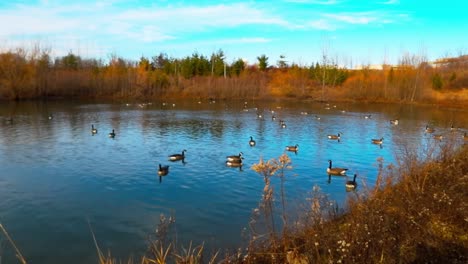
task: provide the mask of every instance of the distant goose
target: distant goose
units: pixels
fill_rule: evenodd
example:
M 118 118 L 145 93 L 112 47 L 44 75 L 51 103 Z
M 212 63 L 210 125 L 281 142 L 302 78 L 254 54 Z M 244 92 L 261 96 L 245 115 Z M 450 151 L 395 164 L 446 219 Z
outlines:
M 163 166 L 160 164 L 159 163 L 158 175 L 161 176 L 166 176 L 168 174 L 169 170 L 169 166 L 167 165 Z
M 390 120 L 390 124 L 393 125 L 398 125 L 399 124 L 399 120 L 397 119 L 393 119 L 395 120 Z
M 299 145 L 297 144 L 293 146 L 286 146 L 286 150 L 288 151 L 297 152 L 298 150 Z
M 303 111 L 302 113 L 301 111 L 301 115 L 308 115 L 308 112 Z
M 93 134 L 97 134 L 98 132 L 98 131 L 94 126 L 92 123 L 91 133 Z
M 242 162 L 243 156 L 242 158 L 243 154 L 241 151 L 238 155 L 234 155 L 228 156 L 226 158 L 227 161 L 233 162 L 237 161 L 238 163 L 239 161 Z
M 458 131 L 458 128 L 455 128 L 452 123 L 450 130 L 451 132 L 455 132 Z
M 274 122 L 276 120 L 276 116 L 274 115 L 273 114 L 271 118 Z
M 369 115 L 364 115 L 365 120 L 366 119 L 370 119 L 371 117 L 370 113 Z
M 48 117 L 49 120 L 52 120 L 53 118 L 54 117 L 50 114 Z
M 468 136 L 466 131 L 463 136 L 464 141 L 465 140 L 468 140 Z
M 256 145 L 256 141 L 254 140 L 252 136 L 250 136 L 249 146 L 250 145 L 251 146 L 255 146 Z
M 440 141 L 443 139 L 443 135 L 434 135 L 433 138 Z
M 379 144 L 379 145 L 383 143 L 384 138 L 383 137 L 379 139 L 372 139 L 372 143 L 375 144 Z
M 280 120 L 280 124 L 281 128 L 286 128 L 286 125 L 284 121 L 282 120 Z
M 333 140 L 339 140 L 341 136 L 341 133 L 336 134 L 338 135 L 331 134 L 327 135 L 327 138 Z
M 327 173 L 333 175 L 345 175 L 347 170 L 349 170 L 346 168 L 339 168 L 337 167 L 333 168 L 332 166 L 332 162 L 333 161 L 329 160 L 329 167 L 327 169 Z
M 116 134 L 115 133 L 114 129 L 111 130 L 113 131 L 108 134 L 110 138 L 114 138 Z
M 321 120 L 321 117 L 320 117 L 316 115 L 314 116 L 316 120 Z
M 184 160 L 185 156 L 185 154 L 186 150 L 184 149 L 181 154 L 173 154 L 169 156 L 169 160 L 172 161 Z
M 430 127 L 427 125 L 425 128 L 425 133 L 432 133 L 436 130 L 434 128 Z
M 355 189 L 357 187 L 357 183 L 356 180 L 357 174 L 354 174 L 353 180 L 351 181 L 346 181 L 346 184 L 345 185 L 347 189 Z

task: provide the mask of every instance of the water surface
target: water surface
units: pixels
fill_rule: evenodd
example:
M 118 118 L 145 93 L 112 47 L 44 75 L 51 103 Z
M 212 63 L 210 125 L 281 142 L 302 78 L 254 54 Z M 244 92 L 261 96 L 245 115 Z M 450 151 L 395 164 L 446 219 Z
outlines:
M 88 223 L 89 221 L 103 251 L 111 250 L 115 257 L 126 257 L 144 252 L 148 236 L 154 232 L 161 214 L 175 215 L 178 241 L 205 241 L 208 246 L 237 247 L 242 240 L 241 233 L 247 226 L 252 209 L 258 205 L 263 189 L 263 178 L 249 168 L 262 157 L 266 159 L 277 158 L 284 153 L 287 145 L 300 145 L 297 153 L 287 152 L 292 160 L 293 170 L 287 172 L 286 189 L 287 204 L 292 207 L 299 206 L 313 186 L 318 186 L 341 206 L 350 194 L 344 190 L 345 177 L 332 177 L 330 182 L 325 170 L 331 158 L 336 166 L 349 168 L 349 175 L 358 174 L 358 192 L 363 191 L 365 185 L 372 187 L 377 175 L 377 158 L 382 157 L 385 165 L 395 162 L 402 149 L 426 149 L 430 146 L 437 146 L 452 136 L 461 145 L 461 133 L 450 133 L 451 124 L 462 129 L 468 126 L 467 111 L 427 106 L 357 104 L 327 104 L 272 102 L 203 102 L 154 102 L 150 105 L 126 104 L 94 104 L 74 102 L 22 103 L 0 103 L 0 221 L 6 228 L 27 260 L 32 263 L 97 263 L 97 257 Z M 243 168 L 230 168 L 225 165 L 225 157 L 243 152 L 245 158 Z M 2 243 L 0 254 L 5 263 L 15 262 L 14 251 L 2 235 Z M 168 155 L 180 152 L 187 149 L 185 162 L 168 162 Z M 426 125 L 434 126 L 436 133 L 445 135 L 441 143 L 423 131 Z M 158 163 L 171 166 L 169 174 L 161 179 L 157 174 Z M 343 133 L 340 142 L 327 139 L 327 134 L 334 134 Z M 372 138 L 385 139 L 382 147 L 370 143 Z M 390 125 L 389 119 L 399 118 L 399 126 Z M 250 147 L 248 143 L 251 135 L 256 141 L 256 146 Z M 91 132 L 92 123 L 99 130 L 95 136 Z M 113 128 L 116 134 L 114 139 L 107 137 Z M 281 128 L 278 120 L 284 120 L 287 128 Z M 277 178 L 274 183 L 278 192 Z

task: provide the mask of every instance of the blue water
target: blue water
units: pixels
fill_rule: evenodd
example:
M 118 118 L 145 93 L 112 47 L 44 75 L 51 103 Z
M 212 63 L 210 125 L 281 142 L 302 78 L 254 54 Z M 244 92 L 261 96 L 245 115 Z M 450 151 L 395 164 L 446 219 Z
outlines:
M 288 152 L 293 168 L 286 172 L 286 191 L 287 205 L 292 208 L 305 203 L 305 198 L 315 185 L 343 208 L 348 195 L 355 195 L 345 190 L 346 177 L 327 177 L 326 170 L 330 158 L 336 166 L 349 168 L 348 175 L 358 174 L 358 193 L 375 185 L 378 168 L 377 158 L 383 158 L 384 165 L 393 164 L 405 149 L 426 149 L 439 147 L 450 138 L 462 145 L 461 132 L 450 133 L 451 123 L 463 131 L 468 125 L 467 111 L 418 106 L 358 104 L 323 104 L 283 102 L 249 102 L 245 106 L 244 102 L 166 102 L 154 102 L 150 105 L 126 104 L 94 104 L 78 102 L 18 103 L 0 103 L 0 220 L 29 263 L 97 263 L 97 257 L 88 222 L 89 220 L 102 251 L 110 250 L 117 259 L 138 255 L 145 251 L 148 237 L 155 232 L 161 214 L 176 217 L 175 232 L 180 243 L 205 241 L 208 247 L 237 248 L 242 241 L 242 229 L 247 228 L 252 211 L 260 201 L 264 184 L 262 177 L 249 168 L 262 157 L 266 160 L 279 157 L 288 145 L 299 145 L 298 153 Z M 0 255 L 5 263 L 15 262 L 15 252 L 2 234 Z M 225 157 L 243 152 L 244 160 L 242 169 L 225 166 Z M 436 133 L 445 135 L 443 142 L 435 141 L 430 134 L 424 133 L 424 127 L 428 124 L 436 128 Z M 185 161 L 169 162 L 168 155 L 183 152 L 187 149 Z M 160 178 L 157 174 L 158 164 L 170 166 L 168 175 Z M 372 138 L 385 138 L 382 148 L 370 143 Z M 327 134 L 336 134 L 340 132 L 342 136 L 340 142 L 327 139 Z M 400 118 L 399 126 L 391 126 L 389 119 Z M 275 194 L 279 192 L 279 179 L 273 179 Z M 249 147 L 250 135 L 256 140 L 256 146 Z M 91 123 L 99 130 L 95 136 L 91 132 Z M 107 137 L 113 128 L 116 134 L 114 139 Z M 286 121 L 286 129 L 279 125 L 279 119 Z M 271 119 L 273 110 L 277 120 Z

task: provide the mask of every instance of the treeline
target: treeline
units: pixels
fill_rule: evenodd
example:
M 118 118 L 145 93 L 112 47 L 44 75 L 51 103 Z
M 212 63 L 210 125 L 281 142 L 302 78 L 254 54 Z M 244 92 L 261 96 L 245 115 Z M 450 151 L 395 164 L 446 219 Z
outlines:
M 42 98 L 88 98 L 139 99 L 176 98 L 204 98 L 233 99 L 283 97 L 306 98 L 317 100 L 359 100 L 382 101 L 420 101 L 437 98 L 435 94 L 446 91 L 459 91 L 468 87 L 468 55 L 441 59 L 431 64 L 422 57 L 411 55 L 403 56 L 397 66 L 383 65 L 383 69 L 374 69 L 367 67 L 357 70 L 338 66 L 337 62 L 327 59 L 305 67 L 294 63 L 289 64 L 283 55 L 275 63 L 271 63 L 266 55 L 259 55 L 255 64 L 249 65 L 240 58 L 228 63 L 222 49 L 208 56 L 196 52 L 183 58 L 173 58 L 162 53 L 150 58 L 142 57 L 137 61 L 128 60 L 113 54 L 107 62 L 97 59 L 84 58 L 71 52 L 65 56 L 52 58 L 49 50 L 34 49 L 30 51 L 23 49 L 17 49 L 0 53 L 0 100 L 18 100 Z

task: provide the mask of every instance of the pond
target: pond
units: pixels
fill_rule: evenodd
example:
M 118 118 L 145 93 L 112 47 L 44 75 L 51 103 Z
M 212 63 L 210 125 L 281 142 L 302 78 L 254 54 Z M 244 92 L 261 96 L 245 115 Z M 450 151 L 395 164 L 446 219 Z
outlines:
M 334 104 L 287 102 L 169 101 L 144 104 L 102 104 L 78 102 L 28 102 L 14 103 L 0 102 L 0 220 L 28 262 L 35 263 L 97 263 L 97 256 L 89 223 L 102 250 L 111 252 L 117 258 L 139 255 L 146 250 L 147 238 L 155 231 L 161 215 L 174 216 L 177 236 L 180 243 L 204 241 L 208 248 L 237 248 L 243 240 L 242 233 L 247 229 L 252 210 L 258 206 L 264 185 L 262 176 L 252 170 L 251 166 L 263 159 L 277 158 L 286 152 L 286 146 L 298 145 L 298 152 L 287 152 L 292 162 L 292 169 L 287 171 L 285 184 L 287 204 L 292 207 L 305 202 L 305 198 L 315 185 L 343 208 L 347 196 L 355 194 L 345 190 L 346 177 L 333 176 L 329 179 L 326 171 L 329 159 L 336 166 L 348 168 L 348 177 L 358 173 L 356 193 L 374 185 L 378 171 L 378 158 L 382 158 L 385 166 L 395 162 L 404 149 L 427 149 L 429 145 L 437 147 L 452 138 L 458 144 L 463 144 L 462 133 L 468 125 L 467 110 L 440 108 L 433 106 L 346 103 Z M 14 250 L 2 233 L 0 255 L 5 263 L 17 262 Z M 241 168 L 225 166 L 226 156 L 241 153 L 244 158 Z M 168 155 L 179 154 L 186 149 L 184 161 L 168 161 Z M 169 165 L 169 173 L 165 176 L 158 176 L 158 164 Z M 326 135 L 341 133 L 340 141 L 328 139 Z M 372 144 L 370 140 L 384 137 L 383 144 Z M 435 133 L 425 133 L 426 124 L 435 129 Z M 436 133 L 444 136 L 441 141 L 433 138 Z M 255 146 L 248 145 L 251 136 L 256 142 Z M 450 129 L 452 125 L 460 130 L 454 133 Z M 392 124 L 391 119 L 399 119 L 398 125 Z M 108 136 L 113 129 L 115 133 L 114 139 Z M 92 125 L 98 130 L 94 135 L 91 130 Z

